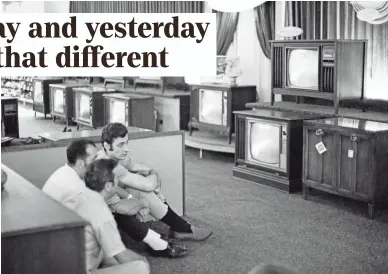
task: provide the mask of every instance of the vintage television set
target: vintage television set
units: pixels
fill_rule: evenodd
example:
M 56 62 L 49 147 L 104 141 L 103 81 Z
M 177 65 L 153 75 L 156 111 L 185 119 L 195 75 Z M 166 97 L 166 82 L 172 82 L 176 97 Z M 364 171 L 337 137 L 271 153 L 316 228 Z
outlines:
M 4 131 L 4 137 L 3 135 L 3 131 L 2 132 L 2 137 L 20 138 L 19 137 L 19 129 L 18 106 L 18 98 L 12 97 L 2 97 L 1 100 L 1 111 L 2 131 L 3 129 Z
M 74 117 L 73 121 L 77 124 L 77 131 L 79 128 L 79 126 L 85 126 L 95 128 L 101 127 L 105 125 L 104 112 L 104 99 L 103 95 L 109 93 L 115 93 L 117 89 L 113 88 L 107 88 L 100 86 L 90 86 L 86 87 L 79 87 L 73 88 Z
M 235 163 L 233 170 L 234 177 L 272 187 L 276 189 L 290 193 L 302 190 L 303 136 L 303 121 L 310 119 L 317 119 L 317 115 L 302 114 L 294 112 L 280 111 L 265 109 L 255 109 L 257 110 L 241 111 L 235 112 L 236 128 Z
M 334 109 L 336 114 L 338 113 L 340 101 L 345 100 L 349 100 L 362 99 L 364 95 L 364 78 L 366 66 L 367 40 L 283 40 L 279 41 L 270 41 L 271 47 L 272 82 L 271 95 L 271 105 L 275 104 L 275 94 L 292 96 L 296 96 L 298 104 L 300 97 L 306 97 L 326 100 L 333 103 Z
M 47 116 L 47 114 L 51 114 L 50 95 L 50 87 L 49 89 L 50 84 L 56 84 L 61 83 L 63 82 L 63 78 L 47 78 L 41 77 L 43 78 L 36 77 L 38 78 L 34 78 L 33 83 L 32 97 L 33 103 L 33 110 L 35 113 L 35 117 L 37 112 L 44 114 L 45 120 Z
M 166 85 L 164 77 L 149 77 L 143 76 L 141 77 L 135 77 L 133 80 L 133 85 L 135 92 L 139 85 L 151 85 L 156 87 L 163 93 L 165 90 Z
M 250 86 L 218 84 L 201 84 L 199 85 L 192 85 L 190 103 L 191 101 L 190 114 L 190 120 L 188 125 L 191 136 L 194 128 L 228 134 L 229 140 L 229 144 L 231 143 L 235 125 L 232 112 L 247 109 L 245 105 L 256 101 L 256 86 Z
M 74 115 L 73 89 L 73 88 L 80 87 L 86 87 L 89 85 L 86 83 L 81 83 L 77 81 L 68 81 L 58 84 L 49 84 L 50 92 L 50 96 L 51 114 L 55 123 L 56 118 L 60 118 L 65 119 L 66 123 L 65 132 Z
M 103 95 L 104 99 L 105 125 L 112 122 L 118 122 L 123 124 L 127 126 L 131 126 L 153 130 L 155 130 L 154 98 L 155 97 L 150 96 L 134 94 L 118 93 L 109 93 Z

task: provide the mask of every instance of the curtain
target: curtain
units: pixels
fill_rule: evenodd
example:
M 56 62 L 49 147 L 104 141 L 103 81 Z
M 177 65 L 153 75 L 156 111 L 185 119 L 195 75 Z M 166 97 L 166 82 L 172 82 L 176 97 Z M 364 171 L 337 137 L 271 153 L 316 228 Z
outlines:
M 70 1 L 70 13 L 204 13 L 204 6 L 203 1 Z
M 388 84 L 388 23 L 378 24 L 372 24 L 359 20 L 352 4 L 348 1 L 288 1 L 286 4 L 286 24 L 290 26 L 296 26 L 302 28 L 304 32 L 298 39 L 365 39 L 368 41 L 367 64 L 367 74 L 365 90 L 365 97 L 371 99 L 381 99 L 388 100 L 388 91 L 386 88 Z
M 270 60 L 270 45 L 269 41 L 274 40 L 275 34 L 275 1 L 266 1 L 266 2 L 256 7 L 254 12 L 255 18 L 257 36 L 264 54 Z
M 236 31 L 239 17 L 239 13 L 229 13 L 217 12 L 217 55 L 226 55 L 228 50 L 234 39 L 234 35 Z

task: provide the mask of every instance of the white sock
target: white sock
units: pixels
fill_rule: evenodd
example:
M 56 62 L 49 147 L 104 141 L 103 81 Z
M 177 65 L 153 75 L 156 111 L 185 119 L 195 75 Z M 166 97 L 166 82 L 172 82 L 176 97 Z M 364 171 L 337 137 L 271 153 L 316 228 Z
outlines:
M 164 250 L 167 248 L 168 244 L 165 240 L 161 239 L 161 235 L 150 229 L 149 229 L 147 234 L 145 238 L 144 237 L 143 242 L 147 244 L 154 250 Z

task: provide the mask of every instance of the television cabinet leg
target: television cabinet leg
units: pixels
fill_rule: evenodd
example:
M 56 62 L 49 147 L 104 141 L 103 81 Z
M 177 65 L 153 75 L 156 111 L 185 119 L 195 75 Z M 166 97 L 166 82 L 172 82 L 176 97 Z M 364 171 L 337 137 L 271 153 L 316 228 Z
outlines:
M 334 101 L 334 104 L 335 114 L 338 114 L 339 110 L 339 102 L 338 101 Z
M 44 118 L 46 121 L 47 115 L 47 114 L 44 114 Z
M 56 120 L 56 116 L 53 116 L 54 117 L 52 117 L 54 124 Z
M 189 130 L 189 134 L 191 137 L 193 132 L 193 128 L 190 121 L 188 125 Z
M 34 113 L 34 117 L 36 117 L 36 110 Z
M 306 200 L 308 199 L 309 189 L 309 187 L 304 184 L 303 185 L 302 187 L 303 191 L 303 199 Z
M 369 219 L 374 219 L 375 211 L 375 204 L 373 203 L 368 203 L 368 215 Z
M 229 146 L 231 144 L 232 140 L 232 133 L 230 127 L 228 130 L 228 140 Z
M 80 125 L 78 123 L 77 125 L 77 129 L 76 127 L 77 131 L 79 131 L 79 129 Z

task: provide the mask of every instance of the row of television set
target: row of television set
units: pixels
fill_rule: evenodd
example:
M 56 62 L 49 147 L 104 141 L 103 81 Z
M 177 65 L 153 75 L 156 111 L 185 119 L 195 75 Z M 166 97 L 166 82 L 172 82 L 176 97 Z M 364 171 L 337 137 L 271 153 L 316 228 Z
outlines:
M 49 112 L 53 117 L 53 119 L 60 118 L 65 120 L 67 125 L 72 122 L 85 126 L 96 128 L 101 127 L 110 122 L 119 122 L 127 126 L 137 126 L 149 129 L 154 129 L 154 122 L 152 116 L 150 119 L 151 113 L 153 117 L 153 98 L 149 96 L 142 96 L 134 94 L 120 94 L 116 91 L 120 86 L 105 87 L 101 85 L 82 84 L 69 82 L 61 82 L 56 79 L 45 79 L 43 80 L 35 79 L 34 83 L 33 98 L 34 109 L 37 110 L 44 108 L 49 108 L 42 111 L 44 113 Z M 132 121 L 131 116 L 131 100 L 136 100 L 146 104 L 147 108 L 142 113 L 145 117 L 140 121 Z M 150 115 L 145 114 L 146 110 Z

